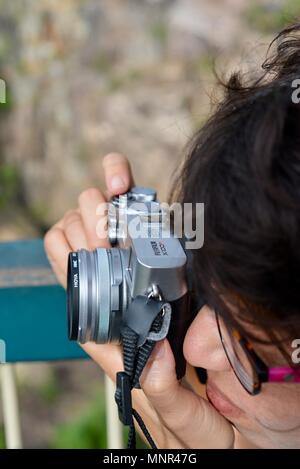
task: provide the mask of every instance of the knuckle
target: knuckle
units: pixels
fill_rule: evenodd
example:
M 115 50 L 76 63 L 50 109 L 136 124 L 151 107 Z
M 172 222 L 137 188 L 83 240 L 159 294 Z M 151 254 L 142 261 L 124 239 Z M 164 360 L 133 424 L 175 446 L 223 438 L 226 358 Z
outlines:
M 155 376 L 151 375 L 153 376 L 149 378 L 149 375 L 147 378 L 147 383 L 144 389 L 145 394 L 151 399 L 152 398 L 153 399 L 160 398 L 160 399 L 164 398 L 166 391 L 166 390 L 164 385 L 159 378 L 159 376 Z
M 66 212 L 64 219 L 64 226 L 65 230 L 67 230 L 71 227 L 76 224 L 81 223 L 81 219 L 80 215 L 77 211 L 73 210 Z
M 87 202 L 91 200 L 93 200 L 101 198 L 101 194 L 99 190 L 95 187 L 90 187 L 81 192 L 78 198 L 79 205 L 81 206 L 85 204 Z
M 78 212 L 75 210 L 68 210 L 65 215 L 64 218 L 64 225 L 68 225 L 78 221 L 80 220 L 80 216 Z

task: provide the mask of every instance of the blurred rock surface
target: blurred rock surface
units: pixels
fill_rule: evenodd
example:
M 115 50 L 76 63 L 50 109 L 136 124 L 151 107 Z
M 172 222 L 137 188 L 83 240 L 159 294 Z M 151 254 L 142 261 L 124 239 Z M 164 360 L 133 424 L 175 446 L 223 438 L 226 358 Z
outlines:
M 195 130 L 204 120 L 209 108 L 209 93 L 213 82 L 210 59 L 223 51 L 229 57 L 254 37 L 243 21 L 242 14 L 247 5 L 246 0 L 176 0 L 155 1 L 125 0 L 53 0 L 10 2 L 1 0 L 0 20 L 7 25 L 3 38 L 3 50 L 13 50 L 10 60 L 5 64 L 13 97 L 10 137 L 5 149 L 6 158 L 20 169 L 24 185 L 24 195 L 32 210 L 42 218 L 43 223 L 52 223 L 68 208 L 75 205 L 78 193 L 87 186 L 102 184 L 101 159 L 106 152 L 121 151 L 128 155 L 139 184 L 156 185 L 162 199 L 166 199 L 172 174 L 182 157 L 185 145 Z

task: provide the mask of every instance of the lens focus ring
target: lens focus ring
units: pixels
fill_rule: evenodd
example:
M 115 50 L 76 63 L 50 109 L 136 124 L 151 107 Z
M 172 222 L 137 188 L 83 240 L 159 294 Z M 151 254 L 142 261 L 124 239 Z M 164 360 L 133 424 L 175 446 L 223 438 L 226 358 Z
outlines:
M 123 266 L 124 262 L 124 257 L 121 249 L 116 248 L 108 249 L 100 248 L 93 251 L 81 250 L 76 253 L 71 253 L 69 257 L 68 296 L 69 339 L 84 343 L 88 341 L 99 343 L 106 343 L 112 341 L 119 341 L 122 313 L 127 302 L 127 291 Z M 75 272 L 74 261 L 77 267 Z

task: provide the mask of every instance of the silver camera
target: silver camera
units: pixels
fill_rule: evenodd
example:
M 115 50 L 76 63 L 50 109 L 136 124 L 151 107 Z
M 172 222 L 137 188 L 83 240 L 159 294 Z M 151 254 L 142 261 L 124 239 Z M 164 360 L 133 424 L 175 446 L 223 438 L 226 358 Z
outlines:
M 182 352 L 183 341 L 187 329 L 193 318 L 193 314 L 189 307 L 189 297 L 186 280 L 186 255 L 178 238 L 171 232 L 169 216 L 156 199 L 156 192 L 149 188 L 134 187 L 127 193 L 113 198 L 108 205 L 108 235 L 112 248 L 100 248 L 90 251 L 84 249 L 70 253 L 68 267 L 68 321 L 69 339 L 84 343 L 89 341 L 97 343 L 121 342 L 121 328 L 124 323 L 125 314 L 131 302 L 139 295 L 155 298 L 165 301 L 171 306 L 171 314 L 167 335 L 175 355 L 178 379 L 184 375 L 185 365 Z M 141 323 L 147 320 L 142 311 L 139 319 Z

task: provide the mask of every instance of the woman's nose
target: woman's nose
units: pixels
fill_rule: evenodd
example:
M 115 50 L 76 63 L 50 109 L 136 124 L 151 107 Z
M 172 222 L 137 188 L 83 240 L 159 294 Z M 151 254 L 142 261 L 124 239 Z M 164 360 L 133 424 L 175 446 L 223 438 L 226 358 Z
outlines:
M 230 370 L 230 365 L 224 351 L 219 334 L 214 311 L 205 304 L 199 311 L 196 317 L 190 326 L 185 337 L 183 349 L 185 358 L 191 365 L 204 368 L 213 371 L 226 371 Z

